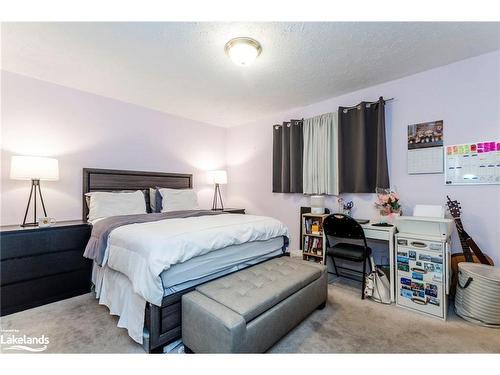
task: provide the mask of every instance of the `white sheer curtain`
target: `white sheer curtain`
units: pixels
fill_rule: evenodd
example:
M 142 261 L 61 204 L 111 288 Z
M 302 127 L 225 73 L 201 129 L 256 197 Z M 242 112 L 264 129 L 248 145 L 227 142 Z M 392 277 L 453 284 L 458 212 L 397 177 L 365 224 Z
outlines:
M 320 194 L 339 195 L 338 172 L 338 119 L 337 112 L 332 112 L 304 120 L 303 127 L 304 148 L 303 161 L 303 194 Z

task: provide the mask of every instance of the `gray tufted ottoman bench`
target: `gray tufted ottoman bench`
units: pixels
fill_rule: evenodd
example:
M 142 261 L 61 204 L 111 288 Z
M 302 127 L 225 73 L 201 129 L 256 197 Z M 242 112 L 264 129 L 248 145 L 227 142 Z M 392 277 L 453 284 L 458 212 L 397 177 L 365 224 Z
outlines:
M 261 353 L 267 350 L 315 309 L 324 307 L 327 299 L 327 272 L 324 266 L 314 263 L 288 257 L 279 257 L 196 287 L 195 291 L 182 296 L 182 338 L 187 352 L 204 353 Z

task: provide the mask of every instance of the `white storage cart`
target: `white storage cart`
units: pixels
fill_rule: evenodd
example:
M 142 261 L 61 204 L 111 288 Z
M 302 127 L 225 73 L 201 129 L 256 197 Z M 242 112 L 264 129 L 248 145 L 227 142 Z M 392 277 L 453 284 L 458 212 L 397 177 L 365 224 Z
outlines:
M 396 236 L 396 305 L 432 316 L 445 319 L 447 315 L 450 274 L 450 238 L 452 226 L 452 220 L 448 219 L 421 217 L 403 217 L 396 219 L 396 225 L 398 232 Z

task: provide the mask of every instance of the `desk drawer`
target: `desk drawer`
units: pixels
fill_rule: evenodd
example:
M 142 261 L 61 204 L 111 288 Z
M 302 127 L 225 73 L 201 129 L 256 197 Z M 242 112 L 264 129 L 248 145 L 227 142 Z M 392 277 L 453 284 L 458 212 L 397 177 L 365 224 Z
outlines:
M 91 226 L 77 226 L 79 227 L 58 228 L 54 230 L 51 228 L 34 230 L 27 232 L 20 231 L 8 233 L 2 233 L 0 240 L 1 252 L 1 260 L 29 256 L 51 252 L 60 252 L 75 249 L 84 249 L 90 235 Z
M 384 231 L 373 229 L 371 229 L 363 228 L 363 230 L 367 239 L 372 239 L 388 241 L 391 235 L 391 233 Z
M 91 265 L 91 260 L 83 258 L 83 249 L 76 249 L 67 251 L 50 253 L 27 257 L 9 259 L 1 261 L 0 285 L 5 285 L 42 277 L 76 270 L 84 268 L 90 269 Z

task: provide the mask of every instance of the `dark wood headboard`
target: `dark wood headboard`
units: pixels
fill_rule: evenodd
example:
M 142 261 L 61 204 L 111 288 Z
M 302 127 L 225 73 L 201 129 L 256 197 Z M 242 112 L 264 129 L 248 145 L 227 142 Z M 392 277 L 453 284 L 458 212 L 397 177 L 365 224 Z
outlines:
M 143 190 L 156 187 L 172 188 L 179 189 L 192 188 L 192 174 L 166 173 L 122 170 L 83 168 L 83 181 L 82 220 L 87 221 L 88 209 L 85 199 L 85 194 L 89 192 L 102 191 L 133 190 Z

